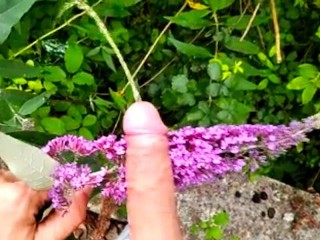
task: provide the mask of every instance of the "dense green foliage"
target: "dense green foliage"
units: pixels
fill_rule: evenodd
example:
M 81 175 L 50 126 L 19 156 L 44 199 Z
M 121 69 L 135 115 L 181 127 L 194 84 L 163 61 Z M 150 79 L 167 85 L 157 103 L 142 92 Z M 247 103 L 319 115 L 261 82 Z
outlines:
M 262 123 L 281 124 L 312 115 L 320 110 L 320 86 L 319 57 L 320 37 L 318 1 L 311 2 L 304 0 L 278 0 L 276 8 L 272 8 L 272 1 L 260 1 L 208 0 L 200 2 L 209 7 L 204 9 L 198 5 L 186 5 L 183 0 L 156 1 L 142 0 L 104 0 L 94 8 L 105 23 L 131 71 L 135 73 L 137 82 L 143 99 L 153 102 L 159 109 L 166 123 L 173 128 L 186 125 L 200 125 L 205 126 L 223 123 Z M 121 133 L 121 117 L 126 108 L 133 100 L 131 88 L 126 86 L 127 79 L 112 49 L 92 19 L 75 6 L 74 1 L 56 0 L 29 1 L 7 0 L 0 4 L 0 20 L 7 27 L 0 30 L 0 122 L 2 131 L 13 132 L 29 129 L 34 126 L 36 131 L 59 135 L 70 133 L 84 136 L 90 139 L 112 132 Z M 303 187 L 318 168 L 320 160 L 319 141 L 314 133 L 310 144 L 298 148 L 263 170 L 272 176 Z M 157 45 L 141 69 L 135 71 L 155 40 Z M 161 32 L 170 21 L 171 25 L 161 37 Z M 280 32 L 273 30 L 278 21 Z M 279 15 L 272 17 L 272 9 Z M 92 6 L 95 1 L 88 1 Z M 182 8 L 182 13 L 176 14 Z M 276 44 L 277 36 L 280 41 Z

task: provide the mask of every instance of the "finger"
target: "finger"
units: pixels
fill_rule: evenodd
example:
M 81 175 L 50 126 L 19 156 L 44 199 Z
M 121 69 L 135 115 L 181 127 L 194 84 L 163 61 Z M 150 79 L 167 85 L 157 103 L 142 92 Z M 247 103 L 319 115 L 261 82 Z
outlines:
M 168 153 L 168 141 L 166 136 L 167 130 L 154 106 L 147 102 L 139 102 L 132 105 L 127 111 L 124 117 L 123 127 L 126 135 L 127 146 L 126 167 L 128 220 L 130 225 L 130 239 L 135 240 L 149 240 L 151 235 L 153 240 L 161 240 L 165 239 L 172 240 L 177 240 L 182 239 L 180 231 L 175 199 L 173 177 L 171 163 Z
M 0 183 L 3 182 L 15 182 L 20 180 L 9 171 L 2 169 L 0 169 Z
M 45 239 L 49 238 L 47 237 L 52 235 L 52 239 L 64 239 L 70 235 L 78 226 L 80 224 L 85 220 L 86 213 L 88 200 L 91 193 L 91 188 L 86 188 L 81 191 L 77 192 L 72 199 L 72 203 L 69 208 L 67 214 L 66 212 L 63 216 L 61 211 L 55 211 L 47 217 L 44 221 L 40 223 L 36 235 L 36 240 Z
M 33 202 L 33 206 L 37 209 L 39 209 L 43 207 L 48 200 L 49 199 L 48 196 L 48 191 L 38 191 L 32 190 L 33 192 L 34 197 L 32 198 Z

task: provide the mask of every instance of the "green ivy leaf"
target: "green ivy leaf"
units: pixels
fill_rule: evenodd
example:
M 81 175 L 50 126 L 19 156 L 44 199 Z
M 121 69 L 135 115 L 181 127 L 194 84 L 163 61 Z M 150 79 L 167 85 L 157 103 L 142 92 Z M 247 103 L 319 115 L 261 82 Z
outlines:
M 317 90 L 317 87 L 311 84 L 305 88 L 302 93 L 302 103 L 305 104 L 309 103 L 313 98 Z
M 37 0 L 2 0 L 0 4 L 0 44 L 1 44 L 6 40 L 10 33 L 13 26 L 17 24 L 22 17 L 32 6 L 36 1 Z
M 32 113 L 42 106 L 47 100 L 50 96 L 51 94 L 47 92 L 45 92 L 29 100 L 22 105 L 18 112 L 20 115 L 24 116 L 28 115 Z
M 82 124 L 85 128 L 86 127 L 91 126 L 95 124 L 97 120 L 97 117 L 91 114 L 88 114 L 88 115 L 84 117 Z
M 260 52 L 260 48 L 257 45 L 250 42 L 246 40 L 240 41 L 240 38 L 233 36 L 232 36 L 228 38 L 227 37 L 224 43 L 226 48 L 227 48 L 230 50 L 239 52 L 245 54 L 253 54 L 251 55 L 257 54 Z
M 172 17 L 165 17 L 165 18 L 178 25 L 194 30 L 200 29 L 204 27 L 212 26 L 214 24 L 210 21 L 202 18 L 208 15 L 211 11 L 205 9 L 203 10 L 193 10 L 184 12 Z
M 61 135 L 65 134 L 66 132 L 65 126 L 64 122 L 60 119 L 55 117 L 46 117 L 48 118 L 43 118 L 41 121 L 41 125 L 43 126 L 45 130 L 52 134 Z
M 65 64 L 66 68 L 69 73 L 73 73 L 77 72 L 80 68 L 82 64 L 84 56 L 81 48 L 78 44 L 74 43 L 69 43 L 64 57 Z
M 302 76 L 298 76 L 300 77 L 297 77 L 293 79 L 287 84 L 287 88 L 290 90 L 301 90 L 305 88 L 310 84 L 310 80 L 307 78 Z
M 177 92 L 182 93 L 186 93 L 188 90 L 187 85 L 189 80 L 188 79 L 185 75 L 176 75 L 178 76 L 174 76 L 172 79 L 171 85 L 173 90 L 175 90 Z
M 206 0 L 207 4 L 211 7 L 214 12 L 217 12 L 219 10 L 224 9 L 230 6 L 235 0 Z
M 94 76 L 86 72 L 80 72 L 76 74 L 72 77 L 72 81 L 76 84 L 81 85 L 86 85 L 90 86 L 94 84 Z
M 191 57 L 204 58 L 211 58 L 212 56 L 212 54 L 205 48 L 191 44 L 182 42 L 170 37 L 168 39 L 176 48 L 181 53 Z

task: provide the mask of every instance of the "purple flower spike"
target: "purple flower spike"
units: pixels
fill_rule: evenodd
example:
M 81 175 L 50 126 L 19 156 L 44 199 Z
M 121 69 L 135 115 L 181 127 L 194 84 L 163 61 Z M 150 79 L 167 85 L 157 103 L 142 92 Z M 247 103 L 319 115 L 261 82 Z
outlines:
M 178 190 L 188 187 L 212 182 L 218 178 L 222 177 L 229 173 L 241 172 L 246 164 L 252 172 L 260 166 L 266 163 L 268 159 L 275 158 L 284 153 L 290 148 L 308 140 L 306 134 L 312 130 L 320 128 L 320 115 L 318 114 L 301 121 L 294 121 L 289 126 L 281 125 L 276 126 L 272 125 L 220 125 L 209 127 L 192 127 L 188 126 L 168 133 L 169 147 L 169 155 L 172 162 L 175 184 Z M 104 136 L 94 141 L 89 141 L 79 137 L 67 135 L 50 141 L 42 150 L 52 156 L 65 151 L 71 151 L 78 155 L 88 156 L 98 151 L 104 153 L 108 160 L 112 161 L 115 166 L 115 172 L 109 174 L 108 182 L 104 186 L 102 192 L 103 196 L 113 198 L 116 203 L 121 204 L 126 198 L 126 186 L 124 161 L 126 149 L 126 143 L 123 135 L 118 141 L 115 135 Z M 107 172 L 102 170 L 97 173 L 92 173 L 88 166 L 78 166 L 74 164 L 67 164 L 58 167 L 54 175 L 55 183 L 50 193 L 55 207 L 66 206 L 70 203 L 71 192 L 81 189 L 84 185 L 99 186 Z
M 63 165 L 59 165 L 55 170 L 53 176 L 55 180 L 54 185 L 49 192 L 49 197 L 52 201 L 54 208 L 65 210 L 71 203 L 71 198 L 74 192 L 82 189 L 86 186 L 96 187 L 99 186 L 104 179 L 107 172 L 105 169 L 102 169 L 98 172 L 92 173 L 90 168 L 86 165 L 79 166 L 75 163 L 68 163 Z

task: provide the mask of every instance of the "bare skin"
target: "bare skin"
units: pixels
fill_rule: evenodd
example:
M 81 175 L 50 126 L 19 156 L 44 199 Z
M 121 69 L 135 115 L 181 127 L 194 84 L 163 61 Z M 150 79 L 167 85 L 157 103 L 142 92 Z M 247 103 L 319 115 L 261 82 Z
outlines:
M 126 166 L 128 189 L 128 216 L 131 234 L 131 240 L 182 240 L 175 203 L 173 179 L 170 160 L 168 154 L 168 142 L 165 136 L 167 129 L 162 122 L 157 111 L 150 103 L 140 102 L 132 105 L 125 115 L 123 125 L 128 146 L 127 151 L 127 162 Z M 0 239 L 7 240 L 11 239 L 20 240 L 63 240 L 85 219 L 86 208 L 90 193 L 90 189 L 85 189 L 75 195 L 68 213 L 62 218 L 60 212 L 54 212 L 47 217 L 45 221 L 37 224 L 34 216 L 48 198 L 46 191 L 39 192 L 33 190 L 6 171 L 0 169 Z

